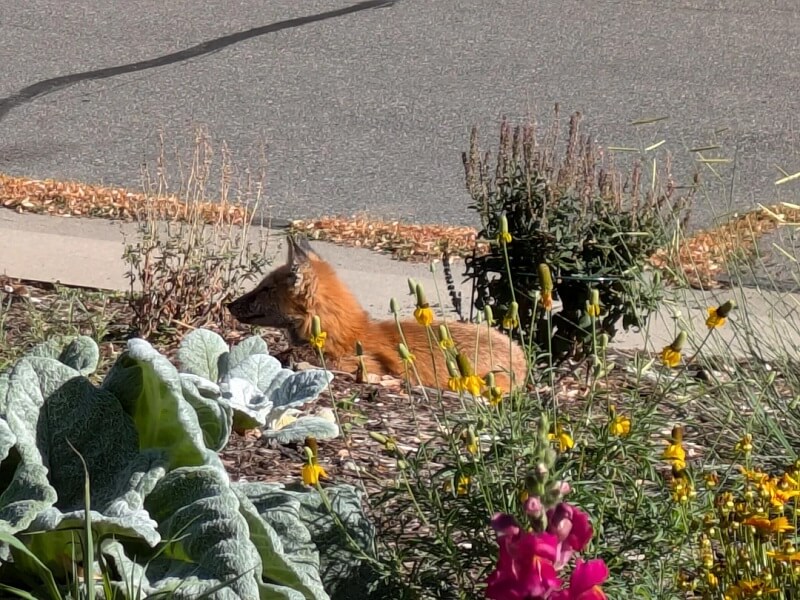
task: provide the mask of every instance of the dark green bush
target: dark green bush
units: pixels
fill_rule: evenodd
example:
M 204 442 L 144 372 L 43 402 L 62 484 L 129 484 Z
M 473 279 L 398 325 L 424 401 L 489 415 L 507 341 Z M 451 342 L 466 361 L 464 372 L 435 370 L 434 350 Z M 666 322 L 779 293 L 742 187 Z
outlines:
M 500 318 L 514 300 L 519 304 L 519 319 L 526 343 L 531 338 L 539 352 L 549 352 L 555 360 L 584 355 L 590 350 L 593 337 L 592 320 L 586 310 L 592 288 L 598 291 L 602 311 L 594 326 L 594 333 L 615 337 L 620 320 L 624 329 L 643 326 L 661 298 L 659 274 L 648 282 L 643 275 L 649 258 L 658 248 L 666 246 L 687 222 L 694 188 L 680 196 L 671 176 L 669 156 L 658 169 L 654 158 L 647 183 L 642 165 L 637 161 L 623 178 L 589 137 L 580 133 L 581 113 L 576 113 L 570 118 L 568 138 L 562 155 L 560 151 L 558 107 L 542 144 L 536 141 L 534 124 L 526 123 L 514 128 L 503 118 L 494 173 L 490 171 L 491 154 L 479 152 L 477 134 L 473 127 L 469 152 L 463 155 L 467 188 L 474 202 L 469 207 L 477 211 L 482 221 L 481 239 L 497 241 L 502 214 L 506 216 L 512 240 L 509 244 L 492 243 L 487 254 L 473 254 L 466 262 L 465 276 L 473 283 L 473 307 L 480 311 L 488 304 Z M 537 301 L 541 287 L 538 271 L 539 264 L 547 264 L 553 276 L 553 298 L 562 302 L 551 313 L 552 321 Z

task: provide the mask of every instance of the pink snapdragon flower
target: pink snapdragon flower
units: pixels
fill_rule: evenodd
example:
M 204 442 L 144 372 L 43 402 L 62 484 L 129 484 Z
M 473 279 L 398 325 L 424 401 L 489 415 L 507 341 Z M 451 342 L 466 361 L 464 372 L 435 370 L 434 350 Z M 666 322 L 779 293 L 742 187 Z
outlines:
M 579 509 L 565 502 L 562 502 L 547 511 L 548 523 L 547 531 L 557 536 L 559 543 L 556 564 L 557 571 L 567 564 L 573 553 L 583 551 L 593 536 L 593 530 L 587 514 Z
M 500 551 L 496 568 L 487 581 L 486 597 L 492 600 L 519 600 L 546 599 L 563 584 L 558 577 L 554 565 L 557 555 L 558 538 L 549 532 L 533 533 L 521 529 L 510 515 L 498 514 L 491 522 L 497 532 Z
M 597 559 L 586 561 L 577 558 L 575 567 L 571 575 L 568 589 L 557 591 L 550 596 L 550 600 L 606 600 L 607 596 L 600 587 L 607 579 L 609 574 L 608 568 L 602 559 Z
M 585 561 L 578 559 L 570 577 L 569 586 L 565 589 L 558 574 L 566 565 L 574 553 L 584 550 L 593 536 L 593 531 L 587 514 L 574 506 L 562 502 L 547 511 L 548 526 L 546 531 L 533 532 L 523 529 L 513 516 L 499 512 L 492 519 L 492 528 L 496 531 L 499 545 L 499 555 L 496 568 L 487 579 L 486 597 L 491 600 L 605 600 L 606 596 L 600 587 L 610 575 L 603 559 Z M 541 513 L 541 503 L 526 503 L 526 511 L 532 518 Z

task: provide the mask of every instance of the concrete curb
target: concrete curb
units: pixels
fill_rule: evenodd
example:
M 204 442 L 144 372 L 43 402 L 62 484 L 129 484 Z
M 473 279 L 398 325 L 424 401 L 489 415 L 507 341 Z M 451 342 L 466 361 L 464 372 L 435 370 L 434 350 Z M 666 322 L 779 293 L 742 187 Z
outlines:
M 94 219 L 67 218 L 0 211 L 0 273 L 19 278 L 110 290 L 126 291 L 130 288 L 123 256 L 126 239 L 130 244 L 136 240 L 137 224 Z M 747 354 L 749 348 L 761 349 L 766 356 L 781 349 L 800 356 L 800 294 L 733 288 L 711 292 L 692 290 L 672 290 L 662 308 L 652 318 L 647 332 L 620 332 L 612 345 L 617 348 L 659 350 L 673 340 L 679 328 L 684 328 L 697 343 L 705 337 L 707 308 L 733 298 L 741 308 L 733 313 L 728 326 L 714 333 L 705 347 L 711 351 Z M 414 306 L 413 298 L 408 294 L 407 279 L 413 277 L 425 286 L 432 304 L 437 309 L 439 297 L 448 315 L 454 318 L 441 266 L 432 273 L 428 265 L 401 262 L 365 249 L 343 247 L 316 241 L 311 243 L 322 257 L 331 263 L 368 312 L 376 319 L 389 318 L 389 300 L 394 296 L 405 313 L 410 313 Z M 269 237 L 269 254 L 275 266 L 285 259 L 284 235 L 288 222 L 275 224 L 266 232 Z M 456 262 L 453 267 L 454 279 L 462 294 L 465 314 L 469 312 L 470 289 L 460 281 L 464 263 Z

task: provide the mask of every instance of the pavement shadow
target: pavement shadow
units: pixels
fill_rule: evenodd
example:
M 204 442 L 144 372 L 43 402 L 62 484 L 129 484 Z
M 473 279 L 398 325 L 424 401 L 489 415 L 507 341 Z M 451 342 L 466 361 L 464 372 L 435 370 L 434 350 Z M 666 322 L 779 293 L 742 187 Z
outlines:
M 260 36 L 317 22 L 336 18 L 367 10 L 392 6 L 399 0 L 367 0 L 349 6 L 312 15 L 289 19 L 208 40 L 188 48 L 148 60 L 65 75 L 41 81 L 26 87 L 15 93 L 0 100 L 0 121 L 12 110 L 35 99 L 83 81 L 98 80 L 164 66 L 214 53 L 229 46 Z

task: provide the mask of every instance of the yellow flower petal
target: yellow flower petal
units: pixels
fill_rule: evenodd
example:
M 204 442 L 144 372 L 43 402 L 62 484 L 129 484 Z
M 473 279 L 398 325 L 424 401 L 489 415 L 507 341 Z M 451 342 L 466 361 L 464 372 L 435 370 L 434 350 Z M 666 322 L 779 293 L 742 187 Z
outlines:
M 463 390 L 468 392 L 474 396 L 477 397 L 481 396 L 481 392 L 485 382 L 478 376 L 473 374 L 462 378 L 461 383 Z
M 416 320 L 419 325 L 425 327 L 429 326 L 433 323 L 434 317 L 432 309 L 428 305 L 424 305 L 416 308 L 414 312 L 414 316 Z
M 631 427 L 631 422 L 629 418 L 623 415 L 616 415 L 609 425 L 609 431 L 611 435 L 618 437 L 623 437 L 629 434 Z
M 311 464 L 306 463 L 302 468 L 302 478 L 305 485 L 317 485 L 321 476 L 322 477 L 327 478 L 328 476 L 323 467 L 315 463 Z
M 681 352 L 674 350 L 671 346 L 667 346 L 662 349 L 661 358 L 662 362 L 667 366 L 671 368 L 675 368 L 680 364 L 681 360 Z
M 324 348 L 327 337 L 327 332 L 323 331 L 316 335 L 311 337 L 309 340 L 310 345 L 317 350 L 323 350 Z

